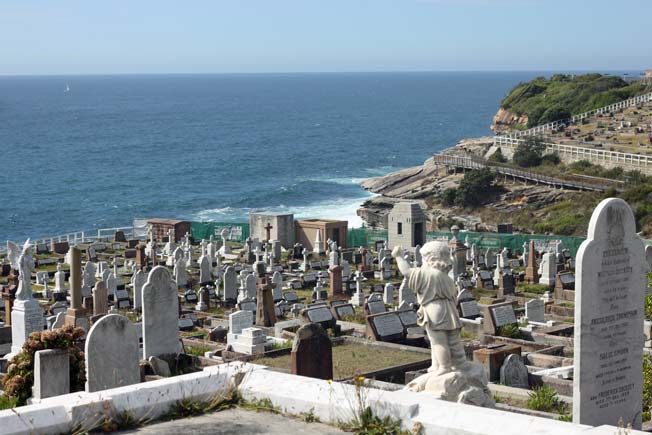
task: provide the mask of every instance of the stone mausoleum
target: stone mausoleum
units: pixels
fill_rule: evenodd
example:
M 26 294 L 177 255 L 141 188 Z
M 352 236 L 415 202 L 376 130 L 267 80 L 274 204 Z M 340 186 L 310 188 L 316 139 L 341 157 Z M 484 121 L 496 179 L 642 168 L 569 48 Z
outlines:
M 305 219 L 301 220 L 297 220 L 295 225 L 296 233 L 296 241 L 301 244 L 310 251 L 313 250 L 317 232 L 321 231 L 321 239 L 324 243 L 329 239 L 336 242 L 340 248 L 347 248 L 347 237 L 348 221 L 333 220 L 327 219 Z
M 267 239 L 267 227 L 269 227 L 270 240 L 278 240 L 285 249 L 291 248 L 295 244 L 294 216 L 290 213 L 253 212 L 249 213 L 250 235 L 255 240 L 262 241 Z
M 401 246 L 405 248 L 415 247 L 417 245 L 423 246 L 426 241 L 426 216 L 417 202 L 399 202 L 393 208 L 388 217 L 387 225 L 388 233 L 388 247 L 391 249 L 397 246 Z

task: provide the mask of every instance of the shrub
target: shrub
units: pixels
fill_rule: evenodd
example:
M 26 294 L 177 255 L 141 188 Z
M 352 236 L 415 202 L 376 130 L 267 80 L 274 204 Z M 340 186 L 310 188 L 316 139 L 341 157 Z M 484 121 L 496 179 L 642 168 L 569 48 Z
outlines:
M 78 346 L 78 344 L 84 335 L 84 329 L 66 326 L 49 331 L 33 332 L 23 346 L 21 351 L 10 360 L 3 383 L 4 392 L 10 397 L 16 400 L 17 407 L 24 405 L 30 396 L 34 380 L 34 356 L 37 351 L 48 349 L 60 349 L 68 351 L 70 358 L 69 371 L 71 392 L 83 390 L 86 380 L 84 354 Z
M 652 408 L 652 357 L 648 355 L 643 355 L 643 394 L 642 399 L 643 421 L 649 421 L 651 417 L 650 412 Z
M 494 177 L 493 172 L 488 168 L 481 168 L 483 169 L 473 170 L 465 173 L 463 180 L 461 181 L 456 193 L 456 204 L 465 207 L 472 207 L 480 205 L 492 195 L 496 192 L 493 185 Z
M 542 164 L 557 165 L 561 164 L 561 160 L 558 154 L 554 153 L 550 154 L 547 154 L 542 157 Z
M 541 138 L 532 136 L 528 136 L 526 139 L 519 143 L 519 144 L 514 152 L 513 159 L 513 163 L 521 167 L 532 167 L 539 166 L 542 162 L 543 153 L 545 149 Z
M 457 192 L 457 189 L 453 188 L 446 188 L 440 195 L 441 200 L 444 205 L 451 206 L 455 205 L 455 201 Z
M 496 149 L 496 150 L 488 159 L 489 162 L 503 163 L 507 163 L 507 159 L 503 154 L 501 149 L 500 147 Z

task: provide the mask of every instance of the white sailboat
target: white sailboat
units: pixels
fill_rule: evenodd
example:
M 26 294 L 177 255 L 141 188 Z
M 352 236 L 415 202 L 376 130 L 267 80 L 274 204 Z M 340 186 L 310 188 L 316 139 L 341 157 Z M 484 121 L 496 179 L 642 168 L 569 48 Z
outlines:
M 64 92 L 70 92 L 70 88 L 68 83 L 66 83 L 66 88 L 65 86 Z

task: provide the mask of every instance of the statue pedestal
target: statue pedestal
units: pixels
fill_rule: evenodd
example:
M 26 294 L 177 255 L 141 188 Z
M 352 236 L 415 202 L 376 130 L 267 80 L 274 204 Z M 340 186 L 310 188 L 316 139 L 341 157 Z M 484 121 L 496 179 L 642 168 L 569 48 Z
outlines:
M 86 310 L 82 309 L 68 308 L 65 317 L 64 325 L 67 326 L 69 325 L 75 327 L 84 329 L 84 331 L 88 332 L 90 325 L 88 317 L 86 315 Z
M 350 302 L 353 306 L 358 307 L 362 307 L 364 304 L 365 298 L 363 293 L 361 292 L 357 292 L 353 294 L 351 300 L 350 298 Z
M 467 361 L 460 369 L 440 375 L 436 375 L 433 373 L 427 373 L 415 379 L 406 386 L 405 389 L 417 392 L 425 392 L 434 394 L 438 398 L 449 401 L 491 408 L 495 407 L 495 403 L 492 394 L 488 388 L 486 376 L 482 365 Z
M 35 299 L 21 300 L 14 300 L 13 308 L 11 312 L 12 328 L 12 339 L 11 354 L 6 357 L 9 359 L 21 351 L 23 345 L 32 332 L 43 331 L 44 327 L 44 314 L 38 303 Z

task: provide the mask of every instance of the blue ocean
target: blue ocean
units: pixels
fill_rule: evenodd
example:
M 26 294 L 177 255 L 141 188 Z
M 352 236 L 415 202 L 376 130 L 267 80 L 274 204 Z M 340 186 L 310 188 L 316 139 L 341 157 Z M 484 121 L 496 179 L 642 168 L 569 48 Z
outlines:
M 0 77 L 0 240 L 38 238 L 76 231 L 130 225 L 134 218 L 171 217 L 193 220 L 246 221 L 250 210 L 293 211 L 297 217 L 329 217 L 350 219 L 353 225 L 359 226 L 354 210 L 370 195 L 358 186 L 361 179 L 420 164 L 432 154 L 464 138 L 490 134 L 489 126 L 501 100 L 516 83 L 536 77 L 535 72 L 486 73 L 404 73 L 177 75 Z

